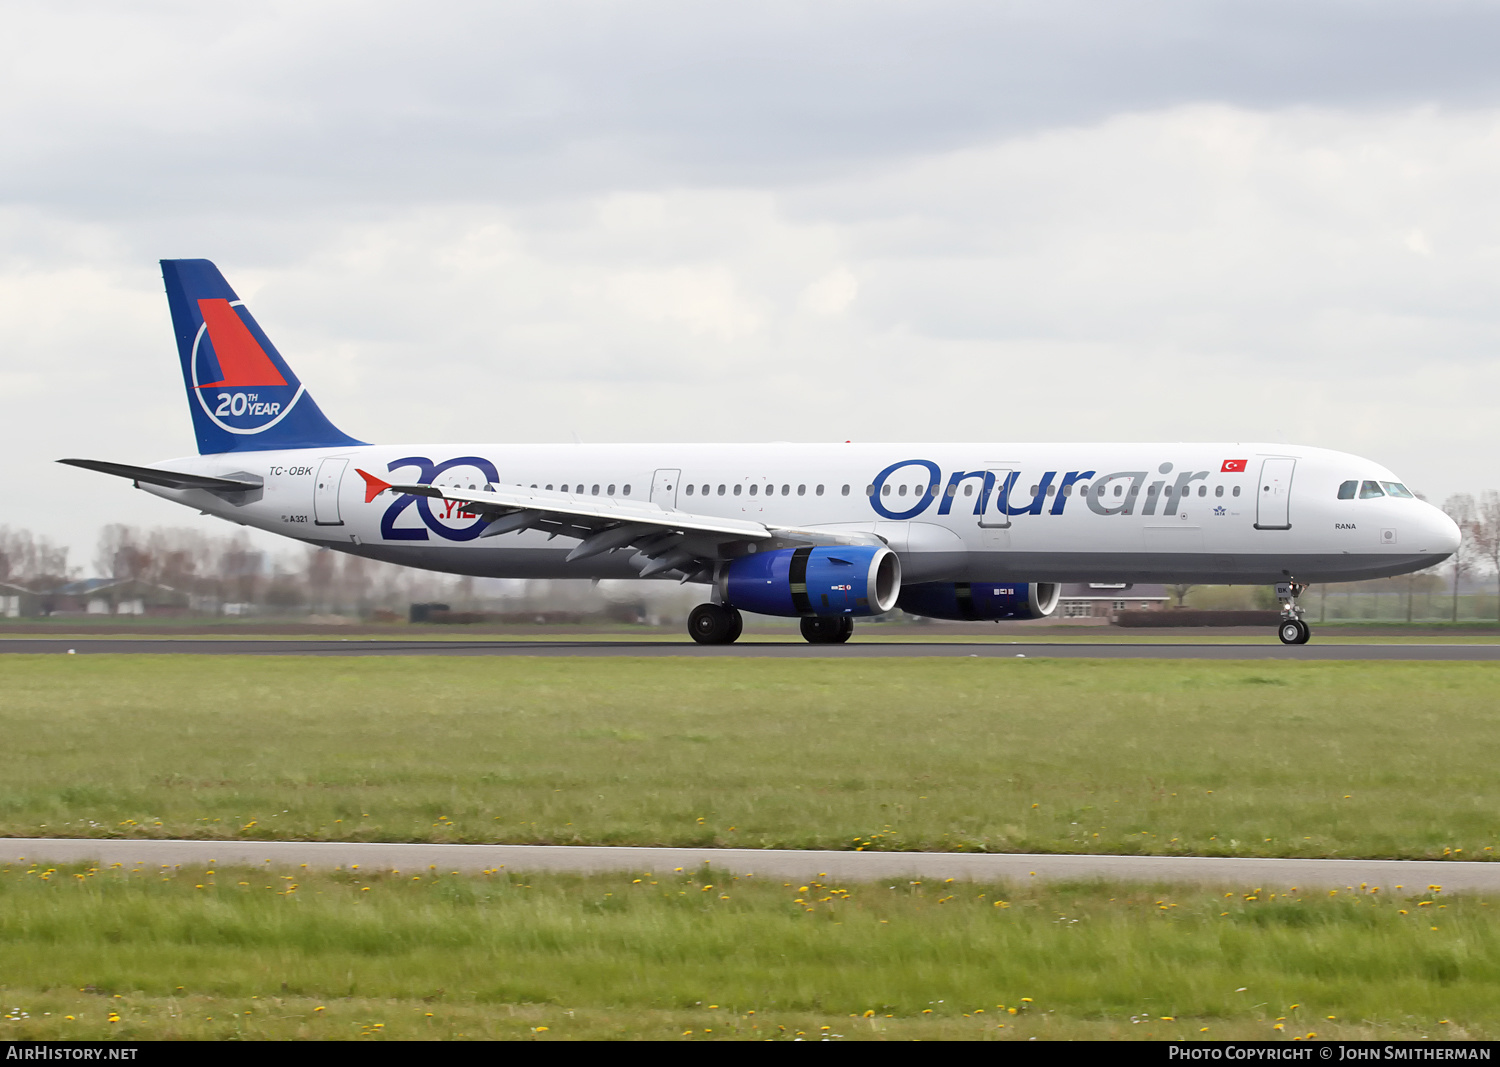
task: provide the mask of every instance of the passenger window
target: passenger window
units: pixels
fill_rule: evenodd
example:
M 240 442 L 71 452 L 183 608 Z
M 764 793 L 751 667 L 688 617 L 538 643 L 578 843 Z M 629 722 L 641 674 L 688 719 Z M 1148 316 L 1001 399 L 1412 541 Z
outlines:
M 1030 496 L 1034 498 L 1036 497 L 1039 491 L 1039 487 L 1036 485 L 1032 485 L 1030 488 Z
M 1198 491 L 1198 496 L 1201 498 L 1206 497 L 1207 493 L 1207 485 L 1200 485 Z
M 623 495 L 628 496 L 631 494 L 631 485 L 627 484 L 623 486 Z
M 599 484 L 593 484 L 591 491 L 591 495 L 596 496 L 600 494 L 600 488 L 601 488 Z
M 607 495 L 613 497 L 615 494 L 616 486 L 612 484 L 607 487 Z M 691 486 L 690 491 L 691 493 Z
M 850 486 L 846 484 L 842 486 L 841 495 L 848 496 L 850 492 Z M 870 487 L 871 494 L 873 491 L 873 486 Z
M 1358 480 L 1348 480 L 1341 483 L 1338 489 L 1337 499 L 1342 500 L 1350 500 L 1355 499 L 1358 486 Z
M 1114 487 L 1114 496 L 1118 497 L 1122 495 L 1122 488 L 1123 488 L 1121 483 L 1116 483 Z
M 578 484 L 575 490 L 576 494 L 581 495 L 584 493 L 584 485 Z
M 1214 495 L 1217 497 L 1222 497 L 1224 492 L 1224 485 L 1216 485 Z
M 804 496 L 806 492 L 806 484 L 799 484 L 797 491 L 797 496 Z
M 1057 492 L 1057 487 L 1054 485 L 1048 487 L 1047 495 L 1050 497 L 1054 497 Z
M 790 495 L 791 490 L 789 485 L 784 484 L 782 487 L 782 496 Z
M 906 494 L 906 486 L 903 485 L 898 488 L 898 496 L 904 497 Z
M 685 488 L 686 494 L 690 496 L 694 495 L 694 485 L 688 484 Z
M 553 484 L 550 483 L 545 486 L 546 491 L 552 491 L 554 488 Z
M 824 493 L 824 486 L 820 484 L 816 487 L 815 492 L 817 496 L 822 496 Z
M 971 496 L 973 492 L 973 488 L 972 484 L 964 484 L 964 495 Z
M 733 488 L 733 495 L 737 496 L 741 494 L 742 490 L 742 486 L 739 484 L 735 484 Z
M 720 484 L 717 489 L 717 495 L 724 496 L 726 491 L 726 487 L 724 484 Z
M 1237 497 L 1241 495 L 1241 487 L 1237 485 L 1232 488 L 1232 496 Z
M 881 495 L 885 496 L 889 496 L 891 493 L 891 488 L 889 484 L 887 484 L 882 487 Z
M 758 489 L 758 485 L 755 483 L 751 483 L 749 487 L 749 494 L 753 496 L 757 495 Z
M 1402 483 L 1386 482 L 1383 481 L 1380 483 L 1389 496 L 1403 498 L 1414 498 L 1414 495 Z
M 1379 484 L 1375 481 L 1371 480 L 1364 480 L 1361 486 L 1359 496 L 1360 499 L 1370 499 L 1382 497 L 1385 495 Z

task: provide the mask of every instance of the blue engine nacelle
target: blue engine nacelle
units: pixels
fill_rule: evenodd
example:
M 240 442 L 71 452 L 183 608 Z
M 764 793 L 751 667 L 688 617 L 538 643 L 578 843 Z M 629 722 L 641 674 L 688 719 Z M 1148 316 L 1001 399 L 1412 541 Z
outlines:
M 719 571 L 718 590 L 724 604 L 764 615 L 800 617 L 874 616 L 894 609 L 901 591 L 899 558 L 889 548 L 872 546 L 841 546 L 783 549 L 737 558 Z
M 1037 619 L 1051 615 L 1059 600 L 1060 587 L 1053 583 L 1016 584 L 1012 583 L 974 582 L 970 583 L 921 583 L 902 588 L 898 605 L 909 614 L 947 620 L 990 621 L 1005 619 Z

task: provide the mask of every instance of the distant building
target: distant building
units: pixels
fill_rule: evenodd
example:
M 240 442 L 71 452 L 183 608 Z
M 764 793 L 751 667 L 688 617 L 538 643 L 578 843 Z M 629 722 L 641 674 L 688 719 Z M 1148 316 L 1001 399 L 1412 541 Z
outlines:
M 0 618 L 15 618 L 40 614 L 41 610 L 41 597 L 31 589 L 11 583 L 0 582 Z
M 1063 618 L 1109 618 L 1122 611 L 1161 610 L 1167 608 L 1170 598 L 1164 585 L 1125 583 L 1074 583 L 1061 586 L 1056 616 Z

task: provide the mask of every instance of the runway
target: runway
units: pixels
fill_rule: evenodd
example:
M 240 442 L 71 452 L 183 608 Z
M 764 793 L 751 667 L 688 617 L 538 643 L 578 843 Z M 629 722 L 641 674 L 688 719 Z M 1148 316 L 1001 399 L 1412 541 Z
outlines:
M 937 853 L 390 843 L 32 839 L 0 839 L 0 859 L 13 864 L 94 862 L 130 868 L 191 865 L 296 867 L 303 864 L 329 869 L 359 864 L 363 869 L 470 873 L 498 869 L 521 872 L 599 873 L 692 870 L 705 864 L 737 875 L 791 879 L 825 878 L 851 882 L 905 879 L 1004 882 L 1103 880 L 1140 884 L 1218 885 L 1251 888 L 1270 886 L 1417 894 L 1437 885 L 1446 893 L 1500 891 L 1500 862 L 1479 862 L 1019 854 Z
M 1267 638 L 1230 643 L 1213 643 L 951 642 L 854 641 L 845 645 L 810 645 L 800 640 L 749 642 L 725 646 L 701 646 L 688 639 L 659 641 L 605 640 L 373 640 L 357 639 L 43 638 L 0 638 L 0 653 L 358 656 L 544 656 L 742 658 L 1054 658 L 1330 661 L 1500 661 L 1500 644 L 1317 644 L 1286 646 Z

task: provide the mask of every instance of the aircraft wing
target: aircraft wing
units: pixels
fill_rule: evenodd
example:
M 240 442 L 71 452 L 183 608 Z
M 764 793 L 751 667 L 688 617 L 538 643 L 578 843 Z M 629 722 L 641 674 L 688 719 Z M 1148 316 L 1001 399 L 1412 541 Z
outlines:
M 385 491 L 456 502 L 468 513 L 491 519 L 479 537 L 486 537 L 533 528 L 581 540 L 566 559 L 571 562 L 625 547 L 634 547 L 641 577 L 676 571 L 687 581 L 711 569 L 713 564 L 755 550 L 809 544 L 881 543 L 870 535 L 837 534 L 772 526 L 753 521 L 694 514 L 649 503 L 509 486 L 486 485 L 483 489 L 412 483 L 389 483 L 356 467 L 366 484 L 366 503 Z

